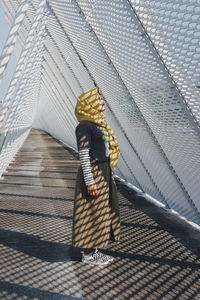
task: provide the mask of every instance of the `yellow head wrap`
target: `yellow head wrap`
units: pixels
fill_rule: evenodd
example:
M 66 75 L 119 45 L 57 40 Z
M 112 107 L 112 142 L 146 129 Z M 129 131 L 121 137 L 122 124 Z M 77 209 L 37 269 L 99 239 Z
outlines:
M 115 169 L 120 153 L 120 151 L 118 143 L 114 133 L 108 123 L 106 122 L 104 113 L 100 111 L 99 112 L 100 105 L 99 101 L 100 97 L 100 93 L 98 88 L 94 88 L 82 93 L 78 98 L 77 104 L 75 108 L 75 114 L 79 122 L 80 121 L 85 120 L 90 121 L 104 128 L 108 132 L 109 138 L 109 146 L 110 166 Z

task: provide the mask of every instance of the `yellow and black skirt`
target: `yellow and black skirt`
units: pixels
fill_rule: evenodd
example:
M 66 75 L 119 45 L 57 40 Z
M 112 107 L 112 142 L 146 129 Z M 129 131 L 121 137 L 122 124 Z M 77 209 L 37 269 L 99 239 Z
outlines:
M 110 240 L 111 241 L 118 241 L 120 237 L 120 218 L 116 184 L 112 175 L 111 169 L 108 162 L 99 162 L 97 163 L 91 164 L 92 172 L 97 187 L 100 192 L 98 196 L 91 196 L 88 194 L 83 175 L 82 167 L 79 166 L 76 180 L 75 195 L 72 232 L 72 244 L 74 247 L 87 248 L 106 248 Z

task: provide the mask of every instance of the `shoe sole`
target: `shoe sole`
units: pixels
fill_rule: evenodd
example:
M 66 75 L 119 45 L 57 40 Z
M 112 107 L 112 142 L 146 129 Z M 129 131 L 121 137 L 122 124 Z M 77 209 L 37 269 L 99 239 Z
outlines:
M 107 261 L 103 263 L 98 263 L 86 261 L 81 261 L 84 263 L 94 265 L 105 265 L 109 264 L 110 261 Z

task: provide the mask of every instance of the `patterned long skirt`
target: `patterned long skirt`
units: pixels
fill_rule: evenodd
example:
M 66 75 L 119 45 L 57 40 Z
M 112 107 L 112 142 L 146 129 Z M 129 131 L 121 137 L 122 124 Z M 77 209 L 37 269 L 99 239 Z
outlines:
M 75 195 L 72 232 L 72 244 L 74 247 L 87 248 L 106 248 L 110 240 L 111 241 L 118 241 L 120 237 L 120 219 L 116 184 L 112 175 L 111 169 L 108 162 L 99 162 L 91 165 L 93 176 L 98 189 L 100 192 L 98 196 L 90 196 L 87 191 L 87 188 L 85 184 L 81 165 L 79 167 L 76 180 Z

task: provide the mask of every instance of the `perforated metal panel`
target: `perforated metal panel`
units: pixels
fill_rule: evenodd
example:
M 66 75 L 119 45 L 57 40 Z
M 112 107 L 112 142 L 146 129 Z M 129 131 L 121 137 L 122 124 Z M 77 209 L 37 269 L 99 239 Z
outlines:
M 22 30 L 26 35 L 24 43 L 22 38 L 18 45 L 19 56 L 15 71 L 7 92 L 2 102 L 1 117 L 0 127 L 1 129 L 0 146 L 1 152 L 0 156 L 1 166 L 1 173 L 5 170 L 8 164 L 25 140 L 31 128 L 35 114 L 40 82 L 42 56 L 43 50 L 43 42 L 46 35 L 45 28 L 47 19 L 46 12 L 47 14 L 46 1 L 42 0 L 35 13 L 31 5 L 29 13 L 26 11 L 28 20 L 32 15 L 31 23 L 27 32 L 25 29 L 26 18 L 25 18 L 17 32 L 15 23 L 22 17 L 21 14 L 17 14 L 13 19 L 14 21 L 9 34 L 7 44 L 11 40 L 12 36 L 18 34 L 22 37 Z M 15 3 L 17 9 L 18 2 L 14 1 L 11 6 L 14 13 L 15 9 Z M 30 1 L 20 1 L 28 3 Z M 2 86 L 4 83 L 4 79 L 3 77 Z
M 50 0 L 45 7 L 49 14 L 47 26 L 41 25 L 45 37 L 40 44 L 42 57 L 38 58 L 37 62 L 32 61 L 32 65 L 38 72 L 32 71 L 24 64 L 23 75 L 28 70 L 26 77 L 30 84 L 24 90 L 24 97 L 35 100 L 27 101 L 27 105 L 15 110 L 17 121 L 12 124 L 20 128 L 24 123 L 26 112 L 36 108 L 36 99 L 38 99 L 37 110 L 34 124 L 29 114 L 29 125 L 46 131 L 70 146 L 76 148 L 74 129 L 77 123 L 74 112 L 77 97 L 81 92 L 97 85 L 103 93 L 107 104 L 106 116 L 118 139 L 122 153 L 115 174 L 144 192 L 160 201 L 168 208 L 173 209 L 190 220 L 200 225 L 200 161 L 199 94 L 200 56 L 198 19 L 200 10 L 200 1 L 160 1 L 118 0 L 114 1 Z M 34 18 L 38 13 L 39 1 L 31 1 L 19 33 L 19 40 L 16 46 L 24 51 Z M 21 1 L 4 1 L 11 22 Z M 9 150 L 8 143 L 3 142 L 2 160 L 10 151 L 10 156 L 1 166 L 4 171 L 15 151 Z M 32 46 L 36 45 L 36 36 Z M 20 85 L 18 80 L 18 90 Z

